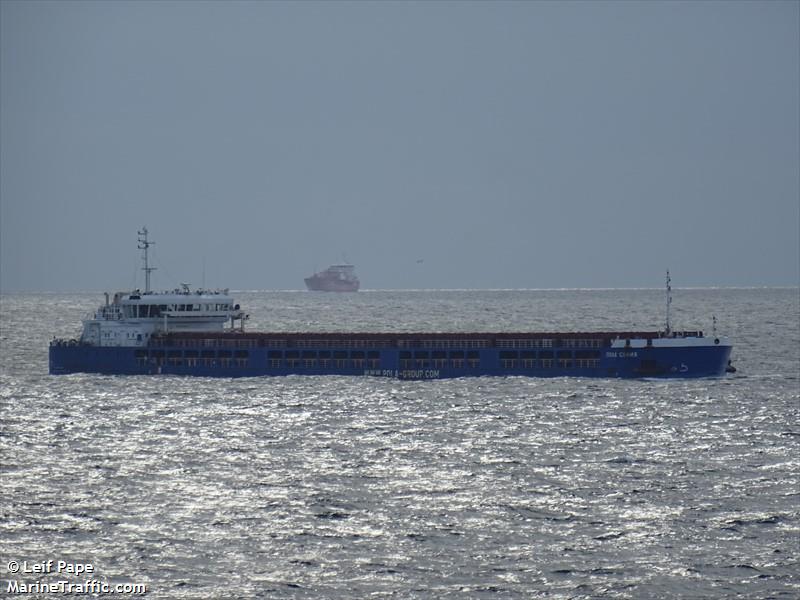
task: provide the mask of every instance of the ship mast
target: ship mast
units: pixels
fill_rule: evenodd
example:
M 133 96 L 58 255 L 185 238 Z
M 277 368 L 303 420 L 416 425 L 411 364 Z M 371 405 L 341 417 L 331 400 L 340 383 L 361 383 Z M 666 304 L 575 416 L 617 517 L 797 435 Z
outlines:
M 666 275 L 666 314 L 665 331 L 665 335 L 667 336 L 671 335 L 671 324 L 670 311 L 672 299 L 671 294 L 671 280 L 669 270 L 667 270 Z
M 156 243 L 148 241 L 148 231 L 146 227 L 143 227 L 143 229 L 137 232 L 139 236 L 138 241 L 138 248 L 143 250 L 143 257 L 144 265 L 143 269 L 145 272 L 145 293 L 150 293 L 150 273 L 157 269 L 149 266 L 148 257 L 148 247 Z

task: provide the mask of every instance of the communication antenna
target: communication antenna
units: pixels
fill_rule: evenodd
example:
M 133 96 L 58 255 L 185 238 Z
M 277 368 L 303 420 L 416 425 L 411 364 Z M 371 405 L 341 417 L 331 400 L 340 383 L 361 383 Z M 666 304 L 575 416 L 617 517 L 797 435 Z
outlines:
M 148 257 L 148 247 L 156 243 L 148 241 L 148 231 L 146 227 L 143 227 L 143 229 L 137 232 L 139 236 L 138 241 L 138 248 L 143 250 L 143 257 L 144 265 L 143 269 L 145 272 L 145 293 L 150 293 L 150 273 L 157 269 L 149 266 Z
M 671 324 L 670 311 L 672 299 L 671 292 L 671 280 L 669 270 L 666 270 L 666 314 L 665 331 L 665 335 L 667 336 L 671 335 Z

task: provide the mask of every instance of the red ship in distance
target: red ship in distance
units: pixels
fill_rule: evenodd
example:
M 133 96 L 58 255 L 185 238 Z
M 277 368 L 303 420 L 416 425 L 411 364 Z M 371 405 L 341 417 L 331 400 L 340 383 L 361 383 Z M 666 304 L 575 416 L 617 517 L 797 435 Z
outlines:
M 355 292 L 359 290 L 360 282 L 355 273 L 355 269 L 354 265 L 346 264 L 330 265 L 328 268 L 309 277 L 304 280 L 309 291 L 346 292 Z

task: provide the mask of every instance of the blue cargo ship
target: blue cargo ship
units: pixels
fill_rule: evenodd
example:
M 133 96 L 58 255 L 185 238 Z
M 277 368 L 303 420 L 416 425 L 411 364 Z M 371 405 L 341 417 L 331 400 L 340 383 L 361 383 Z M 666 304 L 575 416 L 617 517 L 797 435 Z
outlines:
M 666 328 L 662 331 L 448 333 L 321 333 L 317 332 L 263 333 L 245 331 L 247 316 L 226 290 L 190 290 L 188 286 L 168 292 L 151 292 L 148 252 L 147 228 L 140 231 L 139 246 L 143 251 L 146 290 L 117 293 L 83 323 L 83 332 L 78 340 L 53 339 L 49 349 L 50 374 L 87 373 L 116 374 L 166 374 L 192 376 L 241 377 L 299 375 L 337 375 L 387 377 L 403 379 L 434 379 L 473 376 L 592 377 L 699 377 L 720 376 L 733 369 L 730 365 L 731 344 L 725 338 L 696 331 L 673 331 L 670 324 L 671 284 L 667 273 Z

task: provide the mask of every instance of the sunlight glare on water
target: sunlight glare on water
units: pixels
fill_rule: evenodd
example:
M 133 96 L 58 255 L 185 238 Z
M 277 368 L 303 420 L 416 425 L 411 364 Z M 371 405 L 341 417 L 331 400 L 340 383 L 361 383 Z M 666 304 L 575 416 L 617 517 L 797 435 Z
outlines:
M 800 597 L 797 539 L 800 534 L 799 452 L 800 314 L 797 289 L 685 290 L 676 292 L 675 319 L 684 327 L 709 329 L 712 313 L 734 344 L 735 375 L 718 379 L 661 381 L 653 380 L 484 378 L 415 382 L 365 378 L 299 376 L 230 380 L 170 377 L 48 376 L 47 344 L 50 337 L 75 335 L 81 317 L 99 303 L 95 295 L 7 295 L 2 297 L 2 416 L 0 421 L 1 493 L 0 553 L 5 561 L 67 559 L 95 564 L 99 580 L 147 583 L 149 598 L 360 598 L 703 597 Z M 655 290 L 559 290 L 553 291 L 370 292 L 346 295 L 262 291 L 235 294 L 251 314 L 252 330 L 372 331 L 575 330 L 660 327 L 663 293 Z

